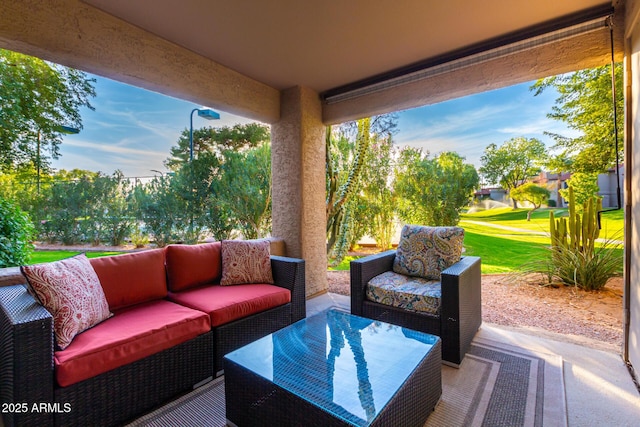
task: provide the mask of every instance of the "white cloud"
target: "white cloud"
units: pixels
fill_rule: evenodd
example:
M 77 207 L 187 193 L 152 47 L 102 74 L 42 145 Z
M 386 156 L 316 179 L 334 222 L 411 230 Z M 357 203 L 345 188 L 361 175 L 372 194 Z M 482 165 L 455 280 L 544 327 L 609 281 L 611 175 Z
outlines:
M 92 142 L 80 140 L 65 140 L 64 145 L 86 149 L 92 151 L 101 151 L 109 153 L 133 155 L 167 155 L 167 153 L 163 151 L 157 151 L 126 147 L 118 145 L 115 145 L 104 142 Z

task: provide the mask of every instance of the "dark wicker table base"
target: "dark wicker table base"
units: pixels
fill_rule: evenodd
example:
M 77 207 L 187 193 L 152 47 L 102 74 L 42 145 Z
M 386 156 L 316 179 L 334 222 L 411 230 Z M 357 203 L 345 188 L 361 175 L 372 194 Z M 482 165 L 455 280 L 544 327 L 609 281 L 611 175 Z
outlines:
M 225 356 L 225 394 L 227 424 L 236 426 L 422 426 L 441 396 L 441 340 L 437 337 L 340 312 L 338 334 L 332 325 L 313 327 L 313 318 L 305 319 Z M 369 333 L 357 327 L 363 323 L 374 329 L 375 339 L 384 339 L 390 328 L 398 328 L 391 338 L 397 352 L 376 354 L 366 342 Z M 335 361 L 342 351 L 353 364 L 353 372 L 345 370 L 344 363 Z M 272 361 L 262 363 L 257 361 L 264 353 L 265 344 L 273 349 Z M 353 406 L 343 403 L 344 386 L 354 388 L 347 390 L 352 397 Z M 390 364 L 404 362 L 406 366 L 400 369 Z M 413 346 L 419 342 L 431 343 L 422 347 Z M 387 370 L 383 362 L 388 358 L 390 366 Z M 409 363 L 403 353 L 411 353 Z M 354 355 L 345 352 L 350 347 Z M 327 329 L 332 333 L 327 339 Z M 323 312 L 317 316 L 328 316 Z

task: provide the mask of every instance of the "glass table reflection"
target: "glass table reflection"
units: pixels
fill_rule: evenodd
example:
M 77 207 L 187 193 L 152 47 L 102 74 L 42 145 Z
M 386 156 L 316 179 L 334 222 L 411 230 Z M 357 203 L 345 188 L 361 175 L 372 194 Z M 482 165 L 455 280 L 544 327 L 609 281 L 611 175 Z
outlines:
M 265 406 L 266 412 L 257 417 L 258 421 L 274 415 L 279 423 L 286 422 L 286 418 L 297 419 L 291 411 L 300 410 L 298 417 L 317 412 L 341 425 L 369 426 L 374 424 L 384 410 L 390 411 L 389 404 L 429 355 L 431 360 L 430 365 L 437 364 L 437 375 L 432 366 L 430 375 L 435 394 L 440 395 L 440 341 L 438 337 L 393 325 L 356 316 L 336 310 L 329 310 L 305 319 L 228 354 L 225 358 L 225 385 L 232 396 L 228 396 L 227 417 L 230 424 L 256 423 L 256 419 L 245 418 L 247 410 L 239 410 L 242 419 L 232 413 L 238 400 L 248 399 L 250 410 L 260 411 L 260 406 Z M 255 384 L 262 383 L 274 386 L 269 397 L 262 396 L 236 395 L 233 384 L 226 385 L 236 380 L 236 367 L 243 377 L 256 376 Z M 245 387 L 253 388 L 253 384 L 248 383 Z

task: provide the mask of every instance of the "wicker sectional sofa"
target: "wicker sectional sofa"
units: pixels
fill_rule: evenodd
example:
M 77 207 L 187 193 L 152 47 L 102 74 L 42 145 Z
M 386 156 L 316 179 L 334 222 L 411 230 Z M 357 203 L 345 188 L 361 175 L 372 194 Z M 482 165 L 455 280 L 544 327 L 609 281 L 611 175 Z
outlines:
M 90 261 L 98 277 L 113 316 L 76 336 L 64 351 L 56 347 L 53 316 L 27 291 L 26 279 L 14 270 L 0 273 L 0 282 L 18 283 L 0 287 L 0 399 L 4 426 L 103 425 L 119 425 L 140 415 L 221 373 L 224 354 L 305 317 L 304 260 L 272 255 L 270 261 L 274 285 L 261 283 L 220 287 L 221 263 L 220 242 L 198 245 L 171 245 L 167 248 L 94 259 Z

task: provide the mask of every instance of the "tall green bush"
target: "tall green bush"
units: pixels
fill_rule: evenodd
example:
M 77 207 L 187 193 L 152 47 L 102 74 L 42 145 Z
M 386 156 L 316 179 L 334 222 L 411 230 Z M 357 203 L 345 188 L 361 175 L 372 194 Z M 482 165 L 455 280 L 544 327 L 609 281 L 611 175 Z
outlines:
M 224 151 L 224 160 L 221 166 L 220 179 L 214 181 L 210 203 L 220 205 L 236 219 L 236 223 L 245 238 L 250 239 L 265 237 L 271 232 L 271 152 L 270 145 L 266 143 L 242 152 L 228 150 Z
M 159 247 L 163 247 L 177 240 L 177 229 L 181 226 L 189 225 L 185 213 L 187 212 L 184 201 L 177 197 L 174 190 L 171 185 L 172 176 L 164 176 L 155 178 L 145 186 L 139 186 L 135 188 L 133 198 L 139 218 L 145 225 L 145 229 Z
M 28 216 L 15 204 L 1 197 L 0 198 L 0 268 L 16 266 L 26 264 L 33 249 L 31 241 L 34 235 L 35 230 Z
M 465 158 L 454 152 L 444 152 L 433 158 L 418 149 L 407 147 L 400 152 L 395 177 L 394 186 L 398 199 L 398 212 L 400 219 L 406 223 L 421 224 L 435 226 L 446 226 L 455 225 L 459 222 L 462 209 L 470 203 L 473 193 L 479 182 L 479 177 L 474 167 L 470 164 L 464 163 Z
M 43 208 L 44 220 L 43 226 L 49 241 L 54 242 L 59 241 L 66 245 L 73 245 L 86 241 L 92 229 L 90 224 L 87 220 L 89 213 L 88 193 L 92 184 L 90 178 L 86 176 L 77 180 L 56 182 L 51 187 L 48 202 Z
M 131 186 L 120 171 L 116 171 L 112 176 L 98 176 L 94 181 L 94 189 L 93 200 L 91 203 L 91 217 L 95 226 L 95 231 L 94 235 L 98 236 L 97 241 L 116 246 L 122 245 L 126 237 L 131 233 L 134 223 L 134 219 L 131 214 L 131 208 L 128 200 L 128 196 L 131 191 Z

